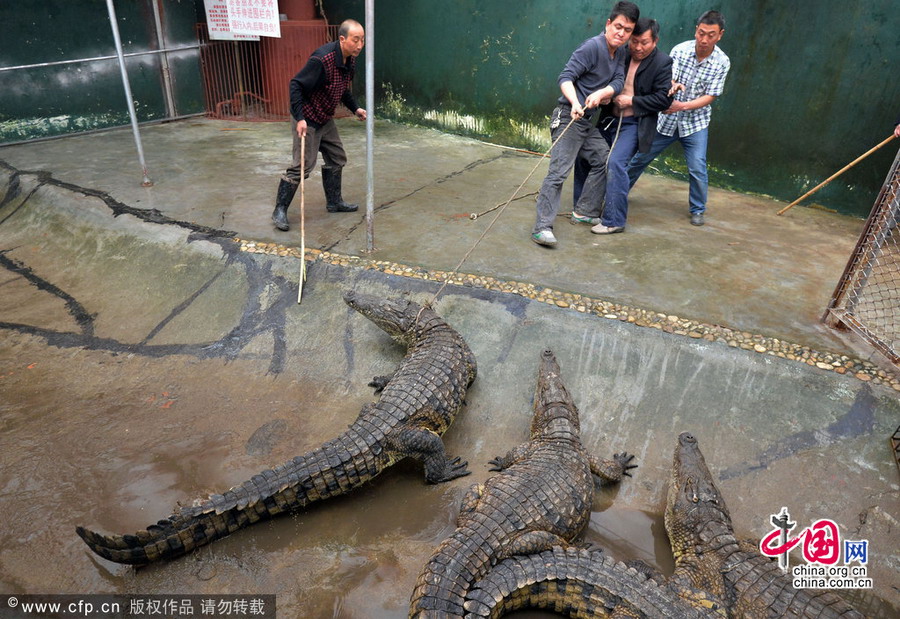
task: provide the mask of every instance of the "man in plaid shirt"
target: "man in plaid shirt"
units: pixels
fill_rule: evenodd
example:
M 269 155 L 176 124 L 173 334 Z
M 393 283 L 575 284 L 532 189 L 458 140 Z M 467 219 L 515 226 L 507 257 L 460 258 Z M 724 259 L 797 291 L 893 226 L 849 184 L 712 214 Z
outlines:
M 723 92 L 725 80 L 730 67 L 730 58 L 715 44 L 723 37 L 725 26 L 724 17 L 717 11 L 707 11 L 698 20 L 694 40 L 682 42 L 673 48 L 670 55 L 673 61 L 673 85 L 670 94 L 675 94 L 675 99 L 670 108 L 659 116 L 656 136 L 649 152 L 636 154 L 628 166 L 629 183 L 632 188 L 640 175 L 655 157 L 673 142 L 678 141 L 682 144 L 690 176 L 689 199 L 691 225 L 704 226 L 708 187 L 706 156 L 712 102 Z

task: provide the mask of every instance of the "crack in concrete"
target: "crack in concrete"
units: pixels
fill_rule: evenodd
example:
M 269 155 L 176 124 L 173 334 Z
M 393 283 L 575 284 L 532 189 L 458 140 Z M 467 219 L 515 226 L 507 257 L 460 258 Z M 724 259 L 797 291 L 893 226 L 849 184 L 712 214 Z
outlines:
M 141 342 L 141 344 L 146 344 L 156 336 L 166 326 L 183 312 L 216 281 L 224 274 L 225 270 L 224 268 L 208 280 L 186 299 L 178 305 L 162 320 L 153 328 Z
M 206 241 L 219 245 L 225 257 L 225 267 L 186 299 L 180 303 L 139 342 L 130 344 L 119 340 L 95 335 L 95 317 L 75 297 L 36 273 L 29 266 L 5 255 L 13 248 L 0 249 L 0 267 L 26 280 L 33 286 L 62 300 L 80 328 L 80 332 L 66 332 L 20 323 L 0 321 L 0 329 L 41 337 L 50 345 L 61 348 L 81 348 L 119 353 L 128 353 L 157 358 L 177 354 L 194 356 L 201 359 L 220 357 L 233 361 L 253 339 L 260 335 L 272 333 L 273 346 L 267 373 L 280 374 L 286 364 L 287 348 L 285 329 L 287 309 L 293 306 L 297 291 L 297 284 L 271 272 L 271 264 L 261 264 L 245 253 L 231 240 L 235 233 L 172 219 L 155 209 L 140 209 L 122 203 L 103 191 L 82 187 L 53 178 L 49 173 L 20 171 L 0 159 L 0 167 L 10 172 L 11 178 L 6 194 L 0 204 L 0 209 L 21 194 L 20 176 L 28 174 L 37 176 L 38 184 L 13 211 L 0 221 L 1 226 L 16 212 L 25 207 L 39 186 L 48 184 L 76 193 L 100 199 L 116 217 L 127 213 L 147 223 L 184 228 L 191 231 L 187 242 Z M 176 317 L 186 310 L 236 261 L 243 269 L 249 286 L 239 323 L 217 341 L 192 344 L 185 343 L 162 345 L 154 345 L 147 343 Z M 261 300 L 266 289 L 273 286 L 276 291 L 273 301 L 264 309 Z
M 742 463 L 722 471 L 719 476 L 722 481 L 742 476 L 755 471 L 765 469 L 774 462 L 791 456 L 802 450 L 822 445 L 839 438 L 851 438 L 872 433 L 875 425 L 874 413 L 877 401 L 869 385 L 865 383 L 857 393 L 855 401 L 846 414 L 825 428 L 798 432 L 780 438 L 760 454 L 758 463 Z
M 82 335 L 90 337 L 94 332 L 94 320 L 95 316 L 89 313 L 84 306 L 73 297 L 56 286 L 36 275 L 31 268 L 18 261 L 5 256 L 11 250 L 0 250 L 0 266 L 24 279 L 39 290 L 46 292 L 62 300 L 65 304 L 67 312 L 75 319 L 76 323 L 81 329 Z

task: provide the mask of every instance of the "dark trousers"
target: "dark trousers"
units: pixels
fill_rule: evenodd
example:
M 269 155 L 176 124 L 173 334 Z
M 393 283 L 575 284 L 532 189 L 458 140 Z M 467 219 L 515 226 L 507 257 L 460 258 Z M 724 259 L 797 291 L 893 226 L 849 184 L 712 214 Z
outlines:
M 335 124 L 333 120 L 329 120 L 326 124 L 318 128 L 308 127 L 305 143 L 305 159 L 304 163 L 305 171 L 304 178 L 308 178 L 316 163 L 317 153 L 322 152 L 324 167 L 342 168 L 347 162 L 347 158 Z M 300 179 L 301 152 L 301 139 L 297 133 L 295 121 L 291 120 L 293 143 L 292 153 L 293 158 L 291 167 L 287 168 L 282 178 L 293 183 L 299 183 Z
M 605 162 L 608 152 L 608 146 L 592 122 L 581 118 L 572 124 L 551 150 L 549 168 L 540 190 L 537 200 L 537 215 L 533 233 L 553 229 L 553 223 L 559 211 L 561 198 L 561 188 L 579 155 L 586 158 L 592 167 L 585 181 L 583 192 L 576 209 L 579 214 L 591 217 L 599 216 L 602 199 L 605 192 L 606 178 Z M 555 141 L 566 128 L 571 120 L 571 108 L 567 105 L 561 105 L 555 109 L 551 117 L 551 140 Z

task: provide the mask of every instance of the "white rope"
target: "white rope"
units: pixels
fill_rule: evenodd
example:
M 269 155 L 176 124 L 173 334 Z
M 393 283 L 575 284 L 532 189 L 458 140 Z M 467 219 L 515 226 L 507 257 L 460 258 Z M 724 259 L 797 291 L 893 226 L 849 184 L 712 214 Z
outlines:
M 559 135 L 553 142 L 550 147 L 538 161 L 529 173 L 507 201 L 500 206 L 489 210 L 501 209 L 497 214 L 453 270 L 448 275 L 432 299 L 427 305 L 432 306 L 449 282 L 459 271 L 461 267 L 478 245 L 484 238 L 502 214 L 505 209 L 516 197 L 518 193 L 535 172 L 545 157 L 549 155 L 553 148 L 559 141 L 575 121 L 577 119 L 573 117 Z M 478 215 L 474 213 L 469 218 L 473 220 L 477 219 Z

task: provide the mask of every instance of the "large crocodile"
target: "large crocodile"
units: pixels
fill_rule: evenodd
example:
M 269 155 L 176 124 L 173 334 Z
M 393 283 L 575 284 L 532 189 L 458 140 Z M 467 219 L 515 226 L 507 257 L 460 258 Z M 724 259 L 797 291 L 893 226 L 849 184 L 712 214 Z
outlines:
M 678 586 L 698 588 L 721 600 L 731 617 L 758 618 L 789 617 L 813 617 L 821 619 L 863 617 L 837 594 L 827 590 L 795 589 L 789 577 L 782 572 L 777 563 L 763 556 L 756 543 L 739 540 L 735 537 L 729 510 L 706 464 L 696 439 L 691 433 L 683 432 L 677 439 L 666 505 L 665 524 L 675 560 L 676 569 L 670 581 Z
M 676 563 L 674 574 L 667 580 L 647 566 L 627 567 L 597 552 L 576 554 L 570 550 L 510 559 L 501 563 L 470 589 L 466 605 L 474 617 L 496 617 L 518 608 L 543 608 L 575 617 L 671 617 L 720 616 L 749 619 L 787 617 L 845 619 L 863 617 L 834 592 L 796 589 L 775 563 L 761 554 L 756 543 L 735 539 L 729 512 L 708 468 L 694 436 L 683 432 L 677 441 L 667 499 L 665 522 Z
M 438 546 L 418 579 L 411 601 L 410 617 L 458 617 L 463 615 L 465 595 L 470 586 L 500 560 L 518 554 L 537 552 L 568 542 L 578 535 L 589 519 L 594 489 L 594 474 L 603 483 L 617 483 L 634 465 L 629 463 L 633 457 L 624 453 L 615 455 L 612 460 L 601 460 L 587 453 L 581 443 L 578 411 L 559 375 L 559 366 L 552 352 L 546 349 L 541 356 L 531 427 L 531 440 L 490 461 L 491 470 L 501 472 L 480 485 L 473 485 L 463 500 L 455 532 Z
M 648 577 L 647 573 L 618 562 L 600 550 L 555 546 L 552 550 L 509 558 L 498 564 L 469 590 L 465 604 L 466 618 L 497 617 L 521 609 L 543 609 L 578 619 L 608 617 L 676 617 L 684 619 L 697 619 L 716 615 L 720 607 L 701 592 L 691 592 L 691 599 L 686 599 L 671 586 Z
M 366 404 L 346 432 L 310 452 L 257 475 L 221 495 L 214 495 L 194 506 L 179 508 L 172 516 L 133 535 L 103 535 L 78 527 L 77 532 L 92 550 L 103 557 L 116 562 L 138 565 L 178 557 L 257 521 L 304 507 L 313 502 L 340 495 L 374 478 L 387 467 L 410 456 L 423 461 L 426 481 L 434 484 L 469 474 L 466 461 L 447 457 L 440 435 L 448 429 L 464 402 L 465 392 L 476 376 L 476 359 L 462 337 L 431 309 L 405 299 L 384 299 L 350 291 L 343 296 L 347 304 L 368 318 L 409 349 L 393 375 L 376 377 L 371 384 L 381 395 L 375 404 Z

